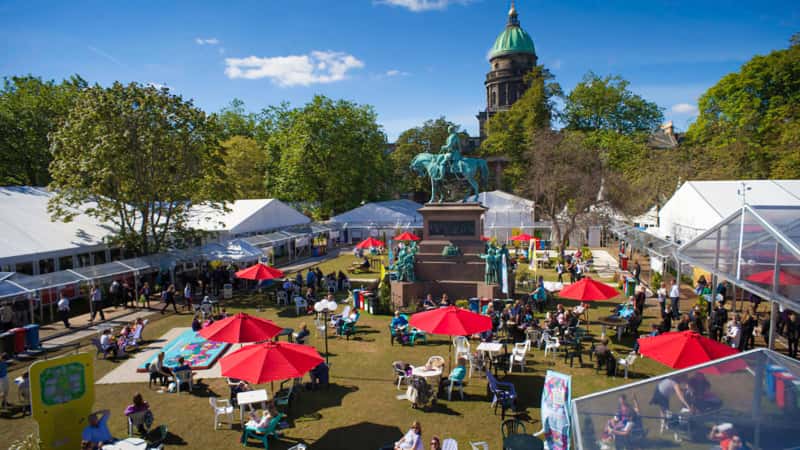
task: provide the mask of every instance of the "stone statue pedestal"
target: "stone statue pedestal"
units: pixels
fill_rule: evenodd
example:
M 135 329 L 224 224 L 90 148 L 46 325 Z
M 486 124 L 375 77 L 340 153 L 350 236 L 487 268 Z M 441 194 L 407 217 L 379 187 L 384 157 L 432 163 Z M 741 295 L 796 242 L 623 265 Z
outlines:
M 501 285 L 490 285 L 485 283 L 485 262 L 478 256 L 485 251 L 485 243 L 480 239 L 483 235 L 483 215 L 487 209 L 479 203 L 429 203 L 418 210 L 423 217 L 423 226 L 422 239 L 418 244 L 419 250 L 416 256 L 415 273 L 417 282 L 391 282 L 392 302 L 396 308 L 414 306 L 429 293 L 437 298 L 446 293 L 452 301 L 477 297 L 496 298 L 511 298 L 514 291 L 513 275 L 509 270 L 508 280 L 509 294 L 503 294 Z M 443 256 L 442 252 L 447 245 L 456 245 L 462 253 L 457 256 Z

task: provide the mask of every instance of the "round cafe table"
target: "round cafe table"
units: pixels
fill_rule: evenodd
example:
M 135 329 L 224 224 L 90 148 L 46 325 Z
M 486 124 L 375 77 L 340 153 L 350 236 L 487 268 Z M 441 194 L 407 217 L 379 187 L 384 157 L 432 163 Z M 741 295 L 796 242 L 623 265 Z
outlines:
M 513 434 L 504 439 L 503 444 L 504 450 L 544 450 L 544 443 L 539 439 L 529 434 Z

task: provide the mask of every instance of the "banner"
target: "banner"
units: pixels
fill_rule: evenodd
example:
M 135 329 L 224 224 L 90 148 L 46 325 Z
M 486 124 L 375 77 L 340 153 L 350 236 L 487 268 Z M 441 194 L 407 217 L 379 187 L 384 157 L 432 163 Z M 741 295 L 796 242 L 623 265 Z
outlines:
M 529 240 L 529 247 L 528 251 L 529 261 L 529 267 L 532 271 L 536 272 L 538 268 L 536 257 L 537 259 L 536 250 L 536 238 Z
M 548 370 L 544 381 L 541 405 L 541 419 L 543 428 L 545 447 L 551 450 L 568 450 L 570 446 L 570 418 L 571 390 L 571 376 L 554 371 Z
M 57 449 L 75 449 L 80 447 L 82 430 L 86 425 L 87 417 L 92 410 L 94 402 L 94 357 L 86 352 L 37 362 L 31 365 L 29 371 L 29 380 L 32 415 L 39 425 L 39 437 L 41 441 L 41 448 L 46 450 Z
M 502 291 L 505 295 L 509 293 L 508 280 L 508 264 L 505 252 L 502 256 L 502 260 L 501 267 L 502 272 L 501 276 L 502 280 Z

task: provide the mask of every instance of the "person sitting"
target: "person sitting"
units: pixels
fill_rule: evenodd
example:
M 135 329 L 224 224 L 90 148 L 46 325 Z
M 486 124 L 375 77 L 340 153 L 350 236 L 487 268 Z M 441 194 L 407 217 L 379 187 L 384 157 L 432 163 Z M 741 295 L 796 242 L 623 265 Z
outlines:
M 437 306 L 431 294 L 427 294 L 426 298 L 424 300 L 422 305 L 424 310 L 428 310 L 435 309 Z
M 110 411 L 106 409 L 91 413 L 88 417 L 88 424 L 84 429 L 82 433 L 82 440 L 91 444 L 92 448 L 102 448 L 103 445 L 113 443 L 114 439 L 109 431 L 107 423 L 110 415 Z
M 600 339 L 600 343 L 594 346 L 593 352 L 596 358 L 597 362 L 597 368 L 598 370 L 606 364 L 609 358 L 614 358 L 609 347 L 608 346 L 609 340 L 604 336 Z
M 352 323 L 357 321 L 359 314 L 357 309 L 353 308 L 353 309 L 348 316 L 339 318 L 336 323 L 336 332 L 338 336 L 345 323 Z
M 173 369 L 173 374 L 175 378 L 176 383 L 178 383 L 177 374 L 179 372 L 188 372 L 188 377 L 189 381 L 187 382 L 191 384 L 191 379 L 194 374 L 192 372 L 191 366 L 186 363 L 185 359 L 182 356 L 178 358 L 178 366 Z
M 301 344 L 305 344 L 306 339 L 307 339 L 310 334 L 310 332 L 306 323 L 303 323 L 300 325 L 300 329 L 296 334 L 294 339 L 296 343 Z
M 243 380 L 233 379 L 229 379 L 228 383 L 230 388 L 230 402 L 233 407 L 238 407 L 238 393 L 251 391 L 252 389 L 251 385 L 247 381 Z M 249 405 L 247 405 L 248 408 L 253 408 Z
M 202 324 L 202 328 L 205 328 L 211 325 L 215 322 L 214 318 L 212 316 L 208 316 L 210 317 Z
M 202 325 L 199 318 L 198 314 L 195 314 L 192 321 L 191 327 L 194 332 L 198 332 L 202 329 Z
M 417 421 L 415 421 L 407 433 L 398 441 L 394 444 L 394 450 L 423 450 L 423 444 L 421 434 L 422 433 L 421 424 Z
M 466 368 L 466 358 L 459 358 L 458 362 L 456 367 L 452 369 L 448 377 L 444 378 L 440 381 L 439 390 L 439 394 L 440 396 L 448 389 L 451 382 L 452 381 L 455 387 L 461 384 L 465 378 L 467 373 Z
M 440 307 L 446 307 L 451 306 L 448 296 L 445 292 L 443 295 L 442 293 L 442 297 L 439 304 Z
M 358 268 L 365 271 L 369 270 L 370 266 L 370 263 L 367 257 L 365 255 L 362 259 L 361 263 L 358 266 Z
M 431 438 L 430 445 L 430 450 L 442 450 L 441 440 L 438 436 L 434 436 Z
M 329 380 L 329 367 L 323 362 L 318 365 L 313 369 L 309 373 L 311 380 L 311 390 L 316 390 L 319 386 L 323 385 L 328 386 Z
M 639 333 L 638 329 L 642 322 L 642 316 L 637 312 L 635 310 L 628 320 L 628 323 L 626 328 L 629 333 L 636 337 Z
M 267 406 L 267 409 L 263 411 L 260 419 L 254 411 L 250 415 L 250 420 L 245 425 L 245 429 L 253 431 L 258 434 L 263 434 L 269 426 L 272 420 L 280 417 L 281 415 L 277 410 L 273 401 L 270 401 Z
M 734 437 L 739 437 L 735 435 L 733 424 L 729 423 L 723 423 L 712 426 L 707 439 L 718 442 L 720 449 L 724 450 L 737 449 L 741 449 L 741 439 L 739 439 L 739 445 L 735 447 L 731 446 Z
M 118 352 L 118 347 L 116 343 L 111 334 L 111 329 L 105 329 L 102 333 L 100 339 L 100 345 L 103 352 L 108 353 L 110 352 L 115 359 Z
M 125 408 L 124 415 L 127 417 L 133 414 L 149 411 L 149 406 L 148 402 L 144 401 L 142 396 L 140 393 L 136 393 L 132 399 L 132 403 Z M 145 419 L 143 423 L 137 425 L 137 429 L 140 434 L 144 435 L 152 424 L 153 419 L 152 414 L 145 414 Z
M 164 352 L 159 352 L 156 361 L 148 365 L 148 369 L 150 373 L 150 381 L 159 381 L 162 386 L 166 385 L 168 378 L 172 376 L 172 372 L 169 367 L 165 366 L 164 361 L 165 356 Z

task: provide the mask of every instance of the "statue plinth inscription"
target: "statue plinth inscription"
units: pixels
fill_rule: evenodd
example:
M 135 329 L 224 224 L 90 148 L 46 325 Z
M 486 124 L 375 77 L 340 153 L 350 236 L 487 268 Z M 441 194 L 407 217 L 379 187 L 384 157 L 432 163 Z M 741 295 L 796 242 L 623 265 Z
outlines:
M 475 221 L 448 221 L 436 220 L 428 222 L 428 234 L 433 235 L 459 237 L 471 237 L 475 235 Z

